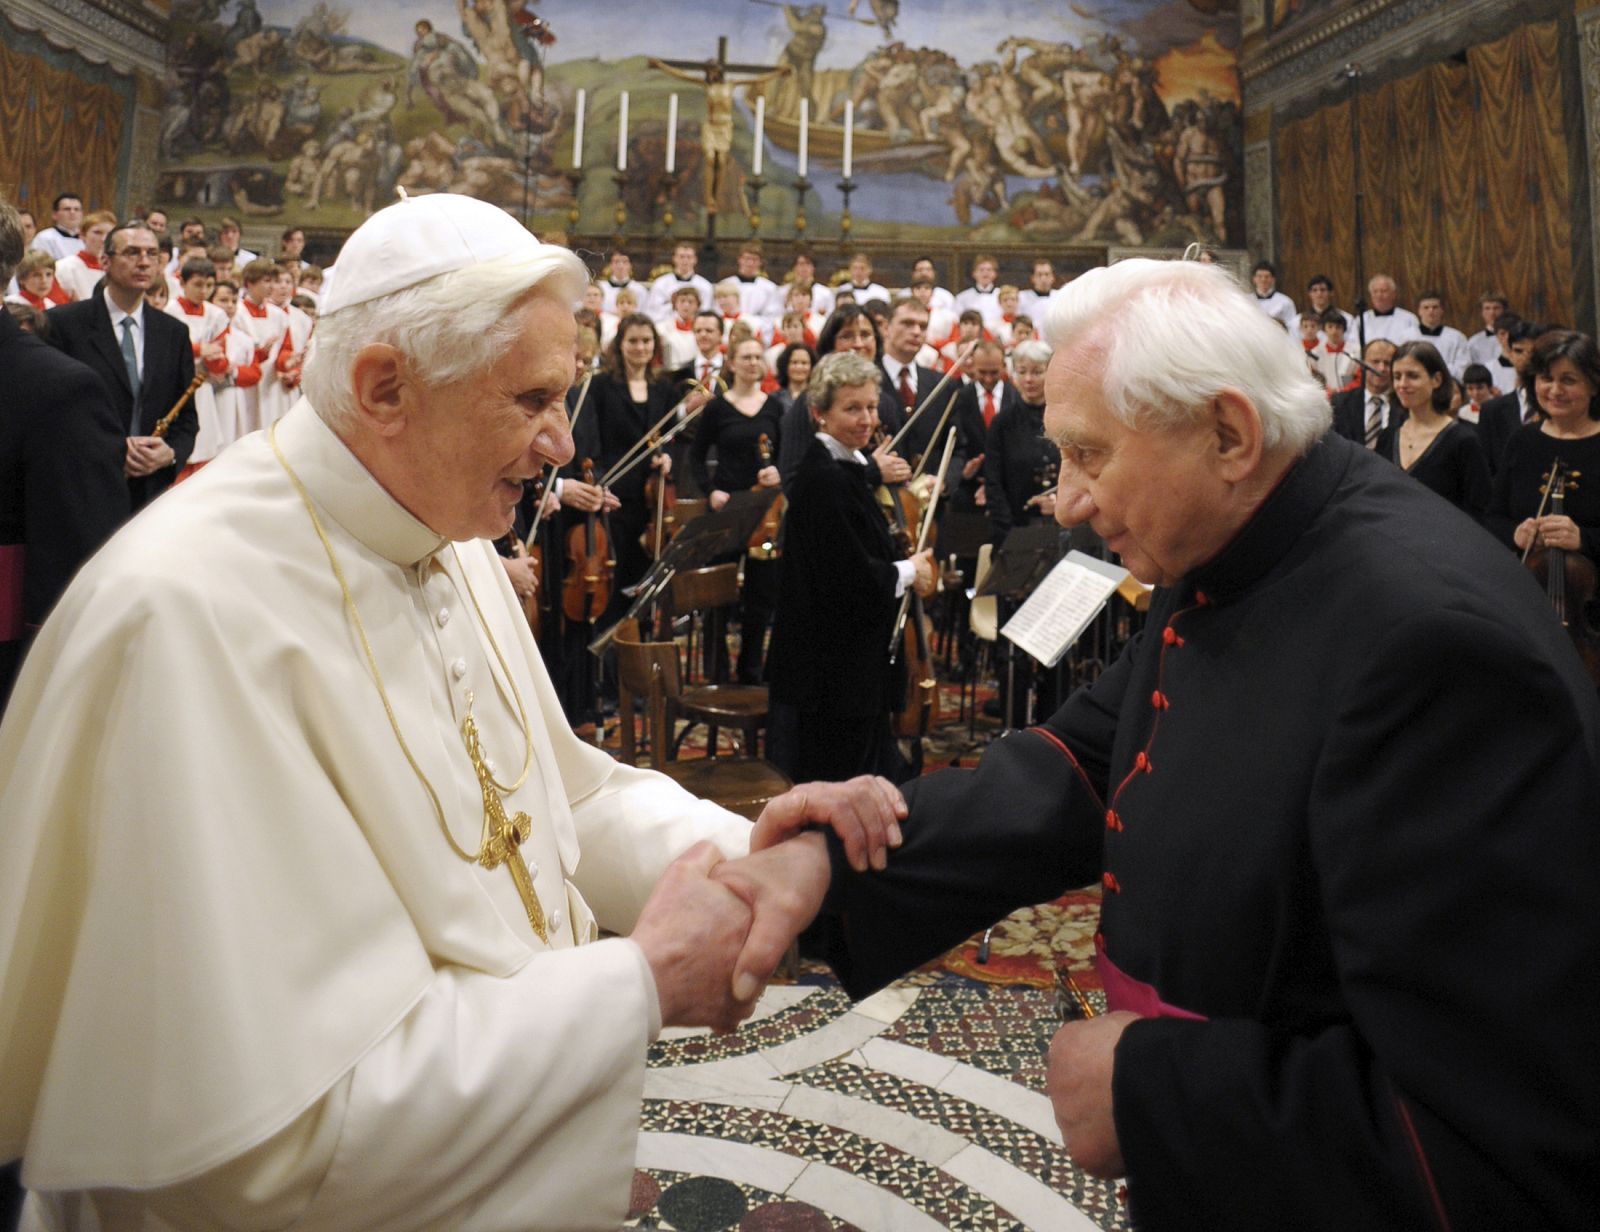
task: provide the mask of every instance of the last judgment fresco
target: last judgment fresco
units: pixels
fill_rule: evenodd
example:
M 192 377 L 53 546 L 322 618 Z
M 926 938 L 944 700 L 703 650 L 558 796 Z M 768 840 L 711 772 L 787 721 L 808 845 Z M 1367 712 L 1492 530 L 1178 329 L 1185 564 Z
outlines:
M 717 213 L 727 234 L 741 234 L 759 210 L 768 234 L 785 232 L 803 207 L 817 231 L 841 210 L 847 180 L 856 235 L 1121 245 L 1238 244 L 1243 232 L 1237 0 L 832 0 L 822 5 L 746 0 L 368 0 L 176 0 L 160 144 L 159 203 L 173 211 L 346 230 L 404 190 L 465 192 L 498 203 L 534 225 L 594 233 L 658 226 L 669 210 L 689 229 Z

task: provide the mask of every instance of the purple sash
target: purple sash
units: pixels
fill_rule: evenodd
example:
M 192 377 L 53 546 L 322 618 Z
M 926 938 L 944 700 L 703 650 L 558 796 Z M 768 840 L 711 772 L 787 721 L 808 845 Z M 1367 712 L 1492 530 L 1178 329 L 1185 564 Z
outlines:
M 1145 1017 L 1168 1017 L 1204 1021 L 1206 1016 L 1165 1003 L 1155 988 L 1126 974 L 1111 961 L 1106 953 L 1102 934 L 1095 934 L 1096 966 L 1101 978 L 1109 1011 L 1128 1010 Z

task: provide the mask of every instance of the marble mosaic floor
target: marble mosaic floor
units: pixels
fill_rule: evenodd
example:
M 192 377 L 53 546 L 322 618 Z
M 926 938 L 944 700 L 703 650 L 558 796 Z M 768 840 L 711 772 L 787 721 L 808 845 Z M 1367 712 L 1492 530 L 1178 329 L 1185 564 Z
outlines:
M 1065 1153 L 1043 1088 L 1045 1053 L 1056 1026 L 1047 976 L 1050 952 L 1066 954 L 1074 971 L 1085 971 L 1098 901 L 1089 892 L 1014 915 L 997 929 L 991 963 L 976 965 L 972 943 L 863 1002 L 852 1004 L 823 967 L 807 964 L 797 982 L 769 987 L 754 1018 L 731 1037 L 670 1030 L 652 1051 L 646 1081 L 641 1142 L 628 1227 L 693 1232 L 792 1232 L 827 1229 L 904 1232 L 947 1228 L 1031 1232 L 1125 1228 L 1115 1186 L 1082 1175 Z M 1091 974 L 1082 980 L 1091 999 L 1101 998 Z

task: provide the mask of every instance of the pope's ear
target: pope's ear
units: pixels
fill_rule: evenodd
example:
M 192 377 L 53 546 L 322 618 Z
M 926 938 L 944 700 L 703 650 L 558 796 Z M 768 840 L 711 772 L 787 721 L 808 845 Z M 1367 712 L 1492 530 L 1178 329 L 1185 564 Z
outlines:
M 1259 469 L 1264 452 L 1263 429 L 1259 413 L 1253 403 L 1240 391 L 1225 389 L 1217 395 L 1213 405 L 1213 459 L 1220 477 L 1229 482 L 1236 483 L 1245 481 Z
M 362 420 L 373 430 L 385 435 L 394 434 L 402 428 L 413 402 L 414 386 L 405 356 L 396 348 L 387 344 L 375 343 L 360 348 L 352 362 L 350 371 L 351 389 Z

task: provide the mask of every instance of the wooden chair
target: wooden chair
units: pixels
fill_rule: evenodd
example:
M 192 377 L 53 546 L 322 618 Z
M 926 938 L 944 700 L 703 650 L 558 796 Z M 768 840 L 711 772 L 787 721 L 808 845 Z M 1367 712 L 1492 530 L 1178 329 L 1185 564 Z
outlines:
M 635 728 L 635 697 L 643 702 L 650 766 L 668 775 L 697 797 L 711 800 L 754 821 L 767 802 L 793 785 L 787 777 L 764 760 L 752 757 L 708 758 L 680 761 L 675 758 L 679 742 L 672 738 L 673 729 L 692 704 L 679 685 L 677 649 L 674 643 L 640 641 L 636 622 L 629 621 L 620 626 L 614 640 L 618 671 L 621 760 L 631 765 L 637 762 L 638 746 Z M 689 696 L 702 690 L 688 690 Z
M 768 691 L 765 685 L 740 685 L 711 678 L 709 683 L 683 688 L 680 699 L 681 714 L 691 721 L 679 740 L 700 721 L 707 725 L 708 756 L 715 757 L 721 727 L 738 728 L 743 734 L 745 752 L 753 756 L 758 753 L 758 732 L 767 725 Z M 713 664 L 724 660 L 725 612 L 739 600 L 737 562 L 676 573 L 671 584 L 671 606 L 675 614 L 698 612 L 703 616 L 699 623 Z M 693 621 L 687 643 L 687 660 L 682 679 L 693 680 L 696 649 Z

